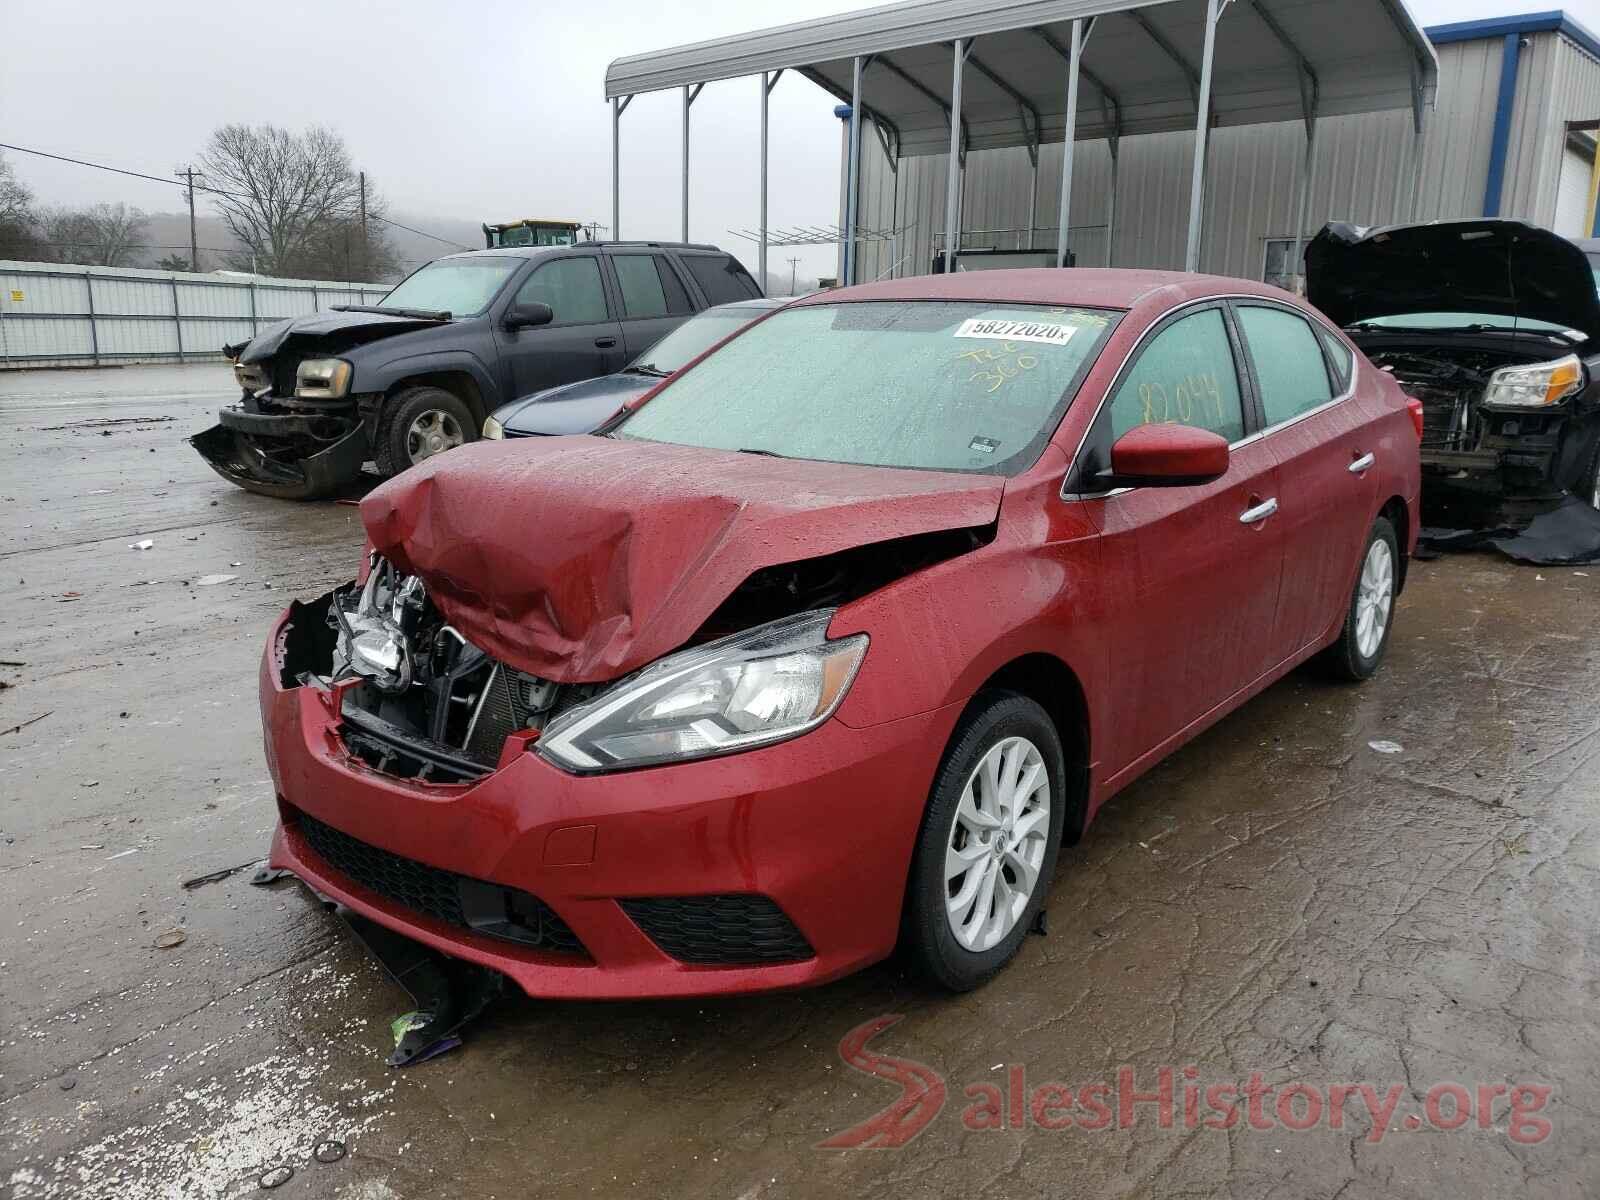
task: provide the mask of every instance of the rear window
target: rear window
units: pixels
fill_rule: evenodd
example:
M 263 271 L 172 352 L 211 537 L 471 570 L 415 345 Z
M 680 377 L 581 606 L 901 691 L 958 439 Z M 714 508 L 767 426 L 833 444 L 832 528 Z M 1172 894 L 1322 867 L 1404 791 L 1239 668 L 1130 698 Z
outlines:
M 653 318 L 691 312 L 692 308 L 683 287 L 670 267 L 659 255 L 643 254 L 620 254 L 611 256 L 622 292 L 625 319 Z
M 682 261 L 705 294 L 709 305 L 714 306 L 762 296 L 753 279 L 735 259 L 726 255 L 684 255 Z

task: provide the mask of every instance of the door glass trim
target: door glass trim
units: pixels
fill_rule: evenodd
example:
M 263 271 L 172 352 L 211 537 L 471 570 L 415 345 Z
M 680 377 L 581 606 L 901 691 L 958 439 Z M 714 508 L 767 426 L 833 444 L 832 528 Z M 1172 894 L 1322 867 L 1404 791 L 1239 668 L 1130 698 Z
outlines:
M 1230 443 L 1230 450 L 1246 444 L 1260 434 L 1251 431 L 1254 421 L 1250 399 L 1249 382 L 1238 359 L 1240 348 L 1233 339 L 1225 306 L 1226 296 L 1219 295 L 1198 298 L 1183 302 L 1164 312 L 1148 325 L 1128 351 L 1101 397 L 1073 455 L 1058 496 L 1064 501 L 1105 499 L 1139 489 L 1132 487 L 1119 487 L 1097 492 L 1068 492 L 1067 485 L 1077 474 L 1084 448 L 1107 406 L 1146 347 L 1146 343 L 1179 321 L 1209 307 L 1215 307 L 1223 317 L 1224 329 L 1232 355 L 1246 433 L 1245 437 Z
M 1167 326 L 1176 315 L 1190 309 L 1216 303 L 1245 302 L 1283 309 L 1328 329 L 1326 321 L 1316 320 L 1316 315 L 1272 299 L 1248 293 L 1220 293 L 1185 301 L 1164 312 L 1150 324 L 1130 348 L 1098 403 L 1073 454 L 1058 496 L 1062 501 L 1075 502 L 1107 499 L 1140 489 L 1122 486 L 1102 492 L 1069 492 L 1067 482 L 1075 477 L 1086 444 L 1100 418 L 1101 413 L 1148 340 Z M 1349 381 L 1343 392 L 1321 406 L 1269 427 L 1255 429 L 1237 442 L 1230 443 L 1230 453 L 1350 399 L 1355 395 L 1360 359 L 1353 358 Z M 1254 361 L 1249 363 L 1249 386 L 1254 394 Z M 1241 375 L 1241 387 L 1245 386 L 1245 378 Z

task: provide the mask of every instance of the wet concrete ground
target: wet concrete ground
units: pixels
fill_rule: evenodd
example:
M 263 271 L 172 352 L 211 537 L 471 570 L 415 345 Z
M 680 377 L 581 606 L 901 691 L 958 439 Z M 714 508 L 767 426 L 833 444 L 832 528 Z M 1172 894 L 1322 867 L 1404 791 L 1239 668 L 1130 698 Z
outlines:
M 0 1161 L 0 1193 L 23 1197 L 218 1197 L 255 1194 L 264 1168 L 287 1162 L 296 1172 L 273 1196 L 360 1198 L 578 1196 L 716 1197 L 1129 1195 L 1326 1198 L 1600 1195 L 1600 635 L 1600 570 L 1532 569 L 1480 555 L 1415 565 L 1388 662 L 1376 680 L 1353 690 L 1297 674 L 1229 718 L 1116 800 L 1061 866 L 1049 906 L 1050 932 L 986 989 L 956 999 L 923 991 L 889 964 L 816 992 L 727 1001 L 604 1005 L 501 1002 L 456 1052 L 402 1073 L 384 1067 L 390 1021 L 408 1006 L 352 937 L 293 881 L 253 889 L 246 871 L 190 892 L 180 881 L 261 857 L 274 819 L 253 692 L 262 630 L 291 596 L 312 596 L 353 572 L 362 539 L 353 507 L 274 503 L 229 488 L 183 444 L 231 387 L 221 366 L 0 375 L 0 681 Z M 899 1086 L 845 1066 L 838 1042 L 864 1021 L 900 1013 L 870 1048 L 927 1065 L 947 1084 L 943 1107 L 917 1138 L 898 1148 L 817 1148 L 898 1098 Z M 1108 1086 L 1109 1128 L 1048 1129 L 1009 1102 L 1049 1082 Z M 1252 1077 L 1275 1091 L 1225 1130 L 1203 1089 Z M 1118 1067 L 1141 1093 L 1158 1093 L 1161 1067 L 1174 1068 L 1174 1113 L 1165 1128 L 1156 1101 L 1134 1103 L 1131 1128 L 1118 1127 Z M 1353 1090 L 1332 1129 L 1330 1086 L 1365 1083 L 1397 1106 L 1378 1124 Z M 1427 1120 L 1430 1087 L 1464 1085 L 1471 1116 L 1452 1131 L 1453 1098 Z M 1300 1133 L 1283 1127 L 1310 1115 L 1304 1089 L 1281 1119 L 1277 1094 L 1297 1082 L 1318 1093 L 1321 1119 Z M 1513 1122 L 1508 1091 L 1479 1119 L 1479 1087 L 1531 1085 Z M 313 1162 L 312 1147 L 331 1136 L 349 1147 L 342 1162 Z M 1042 1112 L 1096 1123 L 1085 1105 Z M 1202 1099 L 1186 1122 L 1185 1086 Z

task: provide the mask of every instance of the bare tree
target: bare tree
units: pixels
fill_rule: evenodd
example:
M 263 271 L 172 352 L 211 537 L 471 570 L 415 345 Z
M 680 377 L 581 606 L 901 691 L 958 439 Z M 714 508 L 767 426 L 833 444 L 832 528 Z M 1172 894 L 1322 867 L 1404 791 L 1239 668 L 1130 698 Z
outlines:
M 108 266 L 128 266 L 143 258 L 147 243 L 147 218 L 141 210 L 119 203 L 96 205 L 87 209 L 56 208 L 45 211 L 40 222 L 42 235 L 40 250 L 47 261 Z
M 274 275 L 326 275 L 337 271 L 345 278 L 367 278 L 360 266 L 381 253 L 370 236 L 353 257 L 344 251 L 352 224 L 359 230 L 361 215 L 361 185 L 341 136 L 317 125 L 299 133 L 271 125 L 229 124 L 215 131 L 200 159 L 206 186 L 230 231 L 246 247 L 235 263 Z M 380 205 L 369 196 L 367 210 L 369 218 Z
M 0 259 L 33 258 L 37 253 L 35 227 L 37 219 L 31 191 L 16 178 L 11 164 L 0 154 Z
M 192 270 L 188 257 L 177 253 L 168 253 L 159 259 L 156 264 L 156 269 L 177 272 L 187 272 Z

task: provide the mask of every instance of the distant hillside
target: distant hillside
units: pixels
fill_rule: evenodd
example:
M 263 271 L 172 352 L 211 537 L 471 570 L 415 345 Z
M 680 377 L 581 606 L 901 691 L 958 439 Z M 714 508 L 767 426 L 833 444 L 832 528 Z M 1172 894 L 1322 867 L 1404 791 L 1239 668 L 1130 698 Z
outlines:
M 480 222 L 464 219 L 396 213 L 393 220 L 459 244 L 449 244 L 392 226 L 388 228 L 389 237 L 408 272 L 424 262 L 462 248 L 479 248 L 483 244 Z M 199 247 L 199 270 L 206 271 L 227 268 L 249 269 L 249 262 L 241 257 L 242 247 L 232 236 L 221 218 L 200 213 L 196 219 L 196 237 Z M 147 214 L 147 237 L 150 247 L 142 259 L 133 265 L 152 267 L 163 257 L 174 253 L 187 259 L 189 251 L 189 227 L 187 211 Z

